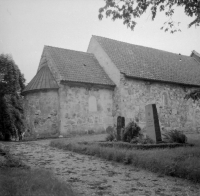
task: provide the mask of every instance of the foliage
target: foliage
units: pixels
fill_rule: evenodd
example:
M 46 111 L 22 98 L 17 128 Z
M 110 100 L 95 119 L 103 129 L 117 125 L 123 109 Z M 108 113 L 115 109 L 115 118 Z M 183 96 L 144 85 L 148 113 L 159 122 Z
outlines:
M 197 89 L 190 92 L 191 93 L 186 94 L 185 98 L 186 100 L 191 99 L 194 101 L 199 101 L 200 97 L 200 89 Z
M 132 139 L 137 137 L 141 135 L 140 130 L 141 132 L 141 128 L 133 121 L 131 121 L 126 127 L 124 132 L 122 136 L 122 141 L 127 142 L 131 142 Z
M 181 132 L 182 131 L 176 130 L 173 130 L 169 131 L 167 133 L 163 134 L 164 138 L 162 138 L 168 142 L 173 143 L 185 143 L 187 142 L 187 138 L 186 135 Z
M 143 135 L 138 136 L 140 137 L 136 137 L 131 140 L 130 143 L 141 144 L 154 144 L 155 142 L 148 136 L 147 135 L 145 139 Z
M 22 74 L 17 66 L 10 56 L 1 54 L 0 57 L 0 112 L 0 139 L 5 140 L 10 140 L 12 136 L 13 137 L 16 137 L 20 135 L 24 130 L 23 114 L 22 99 L 21 93 L 25 86 L 25 80 L 23 74 Z
M 117 132 L 115 127 L 111 127 L 113 128 L 111 129 L 110 130 L 106 136 L 105 140 L 108 141 L 117 141 Z
M 99 9 L 99 14 L 98 16 L 100 20 L 104 17 L 103 13 L 107 17 L 111 17 L 113 21 L 117 19 L 119 19 L 123 20 L 123 24 L 125 25 L 132 30 L 134 30 L 136 23 L 136 19 L 141 17 L 149 8 L 150 11 L 152 16 L 152 20 L 154 20 L 158 12 L 164 12 L 166 16 L 166 17 L 170 18 L 164 23 L 164 27 L 160 28 L 165 30 L 165 32 L 169 30 L 172 34 L 173 33 L 180 30 L 178 27 L 180 23 L 180 22 L 176 23 L 172 18 L 175 12 L 175 8 L 178 7 L 183 7 L 184 9 L 185 14 L 190 17 L 195 17 L 193 21 L 192 20 L 188 26 L 189 27 L 194 26 L 196 27 L 200 25 L 200 1 L 177 0 L 147 0 L 149 1 L 143 0 L 105 0 L 105 5 Z
M 166 175 L 174 176 L 190 180 L 194 182 L 200 182 L 200 150 L 199 146 L 195 147 L 181 147 L 173 149 L 168 148 L 164 149 L 160 149 L 142 150 L 130 148 L 125 148 L 128 146 L 133 146 L 133 144 L 122 142 L 104 142 L 109 144 L 113 146 L 101 146 L 96 143 L 91 144 L 87 143 L 78 143 L 70 140 L 55 140 L 50 143 L 51 147 L 52 146 L 60 149 L 73 151 L 78 153 L 96 156 L 106 159 L 106 160 L 120 162 L 125 164 L 129 164 L 135 167 L 142 168 L 154 172 Z M 167 145 L 165 144 L 158 144 L 161 145 Z M 184 145 L 182 144 L 176 144 L 179 145 Z M 154 145 L 157 146 L 157 144 Z
M 115 141 L 116 139 L 115 135 L 113 134 L 115 133 L 111 133 L 107 134 L 107 135 L 105 139 L 107 141 Z

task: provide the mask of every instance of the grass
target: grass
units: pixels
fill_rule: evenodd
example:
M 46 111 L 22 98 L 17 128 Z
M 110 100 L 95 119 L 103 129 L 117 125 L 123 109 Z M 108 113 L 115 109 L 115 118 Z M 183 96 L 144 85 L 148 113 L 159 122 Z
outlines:
M 39 169 L 31 169 L 23 164 L 19 159 L 14 159 L 7 151 L 5 156 L 0 156 L 0 195 L 9 196 L 76 196 L 70 187 L 70 186 L 54 177 L 53 173 L 45 170 Z M 3 151 L 1 148 L 1 155 Z
M 52 173 L 40 169 L 38 170 L 33 170 L 18 168 L 10 168 L 6 167 L 8 168 L 0 168 L 0 174 L 1 172 L 0 181 L 0 185 L 1 195 L 8 196 L 15 196 L 13 195 L 20 196 L 74 196 L 74 195 L 70 187 L 64 183 L 53 177 Z
M 171 149 L 170 148 L 162 149 L 140 150 L 123 148 L 115 146 L 116 147 L 107 147 L 99 145 L 98 142 L 92 142 L 88 139 L 81 140 L 81 138 L 75 138 L 77 139 L 63 140 L 55 140 L 50 143 L 51 146 L 59 148 L 65 150 L 73 151 L 78 153 L 96 156 L 112 161 L 120 162 L 125 164 L 129 164 L 136 167 L 141 168 L 157 173 L 172 176 L 178 177 L 190 180 L 194 182 L 200 182 L 200 146 L 199 141 L 193 141 L 194 147 L 182 147 Z

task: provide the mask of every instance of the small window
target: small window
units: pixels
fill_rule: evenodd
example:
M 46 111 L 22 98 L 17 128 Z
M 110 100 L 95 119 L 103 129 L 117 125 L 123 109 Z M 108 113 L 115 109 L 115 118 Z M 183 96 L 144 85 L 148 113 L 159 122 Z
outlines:
M 96 98 L 94 96 L 90 96 L 89 99 L 89 111 L 92 112 L 96 112 L 97 110 L 97 105 Z

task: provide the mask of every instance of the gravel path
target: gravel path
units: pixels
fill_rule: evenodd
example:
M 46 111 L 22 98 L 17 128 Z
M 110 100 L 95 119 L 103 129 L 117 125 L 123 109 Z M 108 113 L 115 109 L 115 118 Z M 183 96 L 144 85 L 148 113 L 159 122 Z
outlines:
M 129 166 L 111 162 L 95 157 L 79 154 L 50 147 L 48 144 L 49 141 L 45 140 L 45 141 L 24 142 L 16 143 L 18 142 L 7 143 L 13 155 L 21 158 L 25 163 L 33 168 L 44 168 L 53 171 L 55 175 L 70 184 L 79 195 L 90 196 L 162 196 L 200 196 L 200 185 L 191 183 L 188 181 L 176 178 L 161 176 Z

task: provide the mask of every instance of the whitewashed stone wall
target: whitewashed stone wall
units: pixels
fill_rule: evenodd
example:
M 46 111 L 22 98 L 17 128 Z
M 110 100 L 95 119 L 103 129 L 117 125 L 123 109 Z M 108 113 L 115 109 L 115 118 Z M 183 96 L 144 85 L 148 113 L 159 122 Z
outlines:
M 61 134 L 64 136 L 69 134 L 78 133 L 86 133 L 91 130 L 95 132 L 100 132 L 104 131 L 109 125 L 113 125 L 113 119 L 112 115 L 113 103 L 112 96 L 113 98 L 113 90 L 108 89 L 104 89 L 92 87 L 91 88 L 75 86 L 71 86 L 67 85 L 60 85 L 59 94 L 60 100 Z
M 186 94 L 191 88 L 186 87 L 178 85 L 154 82 L 145 82 L 145 81 L 126 78 L 121 73 L 121 80 L 119 88 L 115 89 L 114 100 L 114 121 L 116 125 L 116 119 L 118 115 L 124 116 L 126 120 L 126 124 L 132 120 L 138 120 L 141 127 L 145 127 L 145 105 L 155 103 L 158 111 L 160 123 L 161 128 L 167 130 L 174 128 L 179 128 L 187 133 L 200 133 L 200 110 L 199 103 L 195 103 L 190 100 L 185 100 L 184 98 Z

